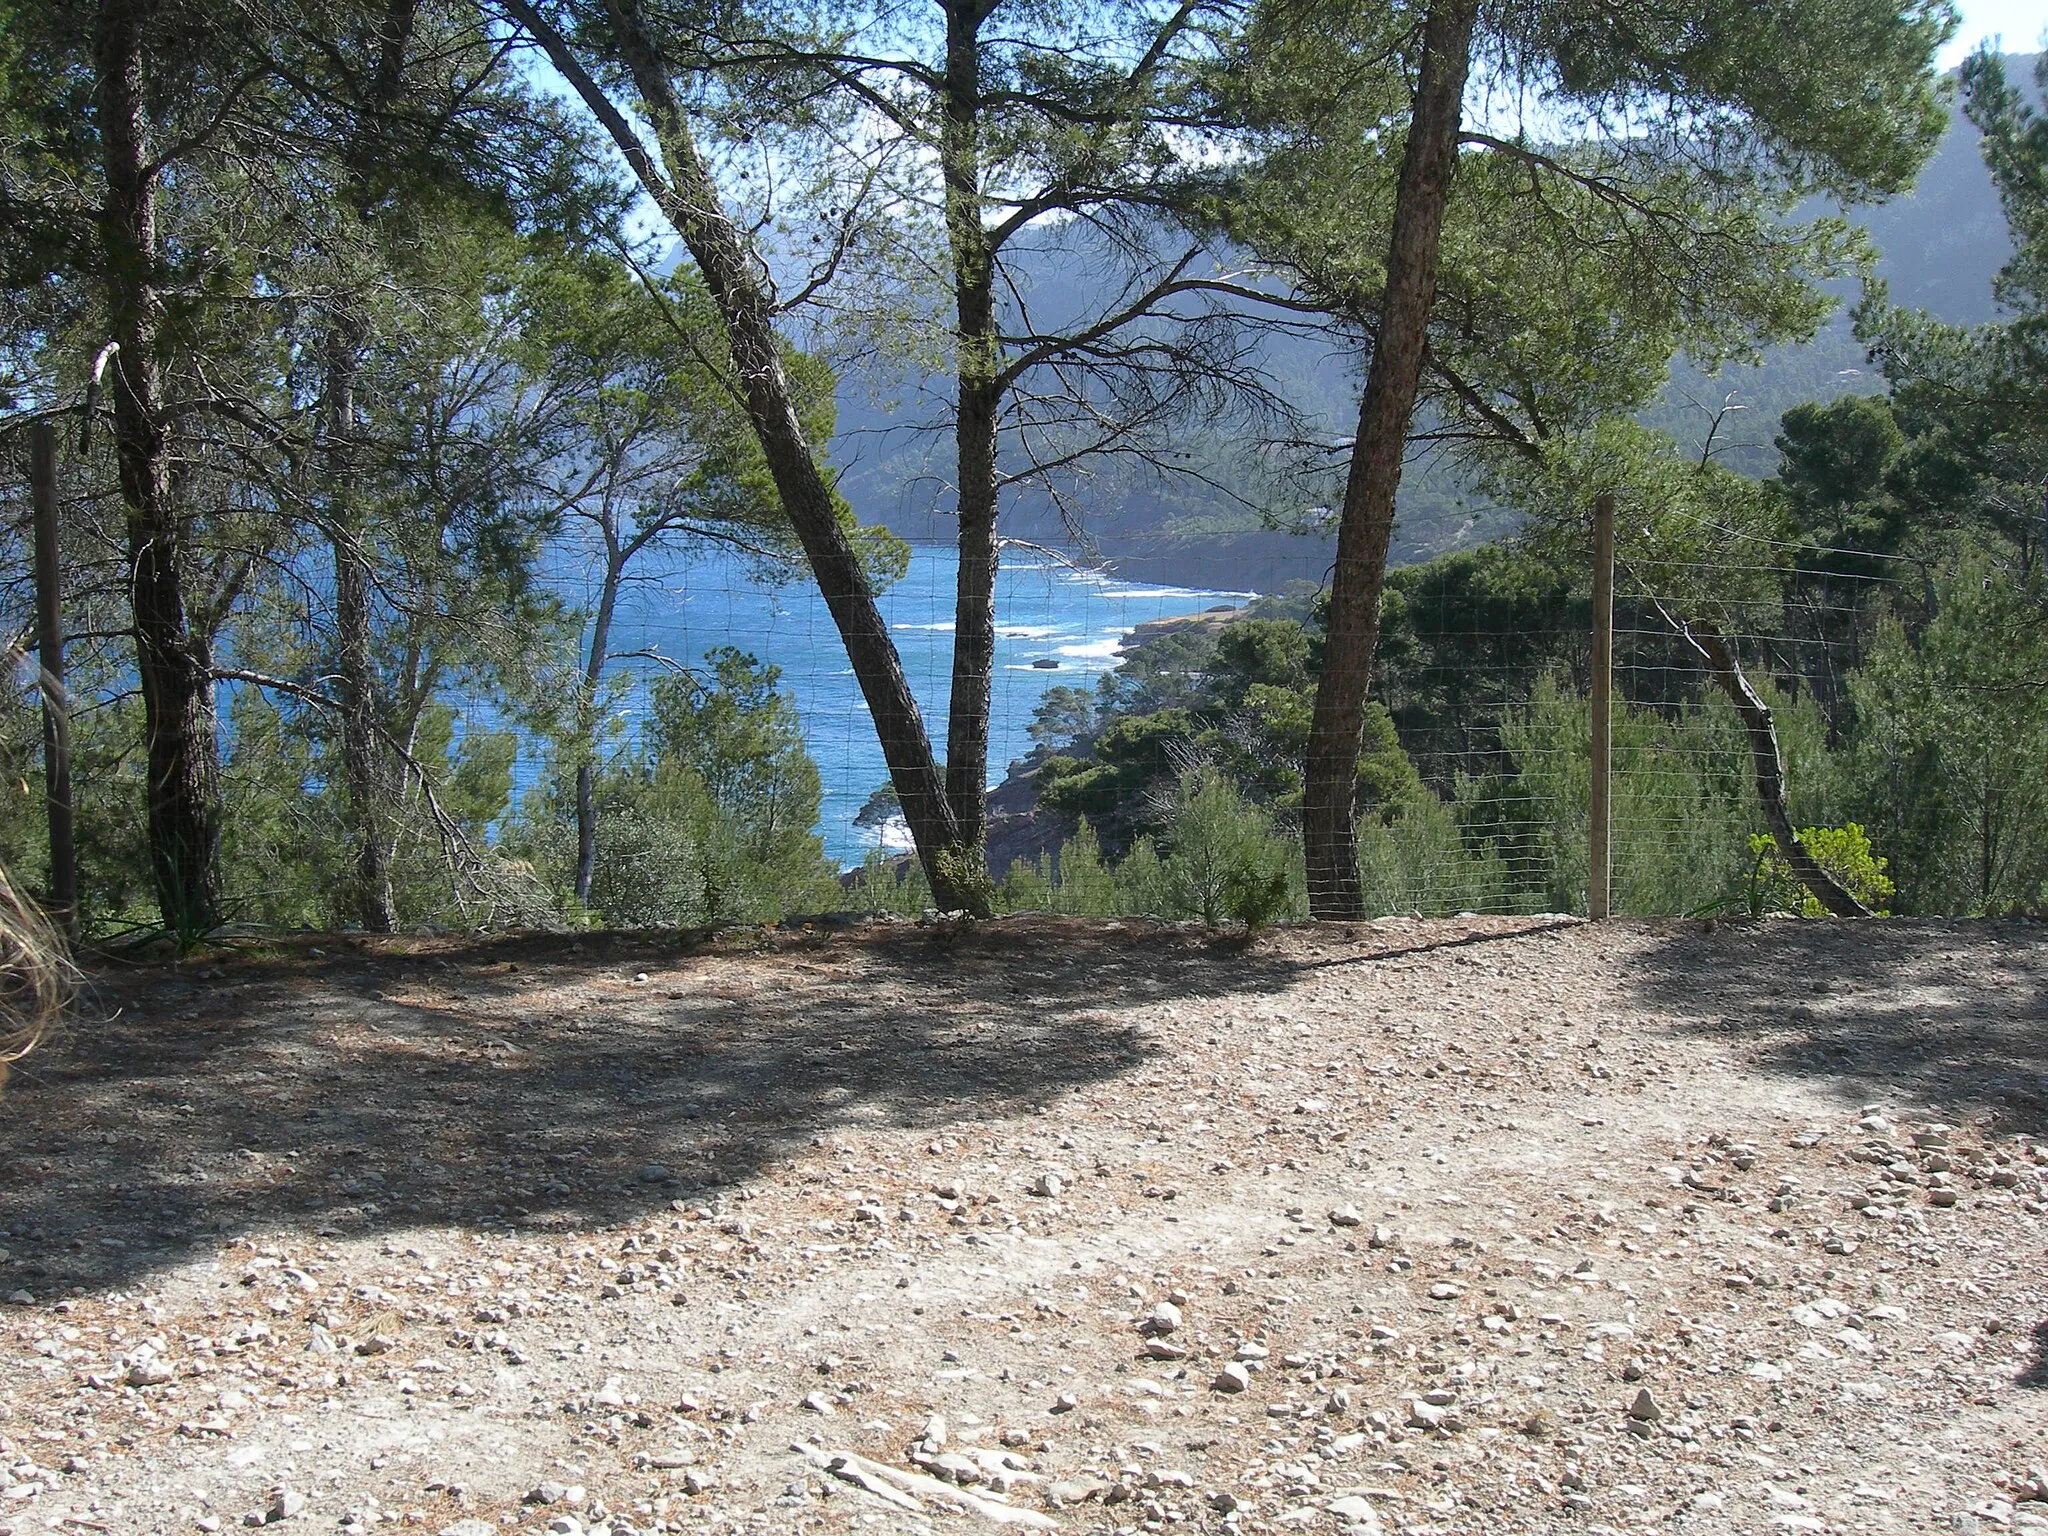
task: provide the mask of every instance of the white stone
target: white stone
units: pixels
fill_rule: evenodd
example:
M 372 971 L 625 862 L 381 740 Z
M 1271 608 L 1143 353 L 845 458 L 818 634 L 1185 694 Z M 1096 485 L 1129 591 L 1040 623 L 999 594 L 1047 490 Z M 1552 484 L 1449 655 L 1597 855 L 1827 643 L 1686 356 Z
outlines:
M 1152 1307 L 1148 1314 L 1138 1325 L 1140 1333 L 1153 1337 L 1161 1337 L 1172 1334 L 1182 1326 L 1184 1319 L 1180 1308 L 1169 1302 L 1160 1302 Z

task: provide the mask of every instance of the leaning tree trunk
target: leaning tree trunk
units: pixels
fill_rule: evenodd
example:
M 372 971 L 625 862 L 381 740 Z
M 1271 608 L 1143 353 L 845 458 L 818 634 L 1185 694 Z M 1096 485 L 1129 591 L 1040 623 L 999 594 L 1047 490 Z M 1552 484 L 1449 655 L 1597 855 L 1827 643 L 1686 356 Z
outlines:
M 606 0 L 614 39 L 654 133 L 662 164 L 657 166 L 633 129 L 593 80 L 559 32 L 526 0 L 505 0 L 506 10 L 533 36 L 621 150 L 642 186 L 675 229 L 700 269 L 724 323 L 740 394 L 773 482 L 841 637 L 866 702 L 924 870 L 941 907 L 986 915 L 991 902 L 985 879 L 974 880 L 922 719 L 866 573 L 801 426 L 780 353 L 770 303 L 743 236 L 724 210 L 714 181 L 694 142 L 687 117 L 630 0 Z
M 118 350 L 114 386 L 114 435 L 126 515 L 130 592 L 145 729 L 147 835 L 153 877 L 163 922 L 182 937 L 201 934 L 218 925 L 219 764 L 214 685 L 207 643 L 188 622 L 183 583 L 185 526 L 174 502 L 157 354 L 163 307 L 153 279 L 157 256 L 157 178 L 149 147 L 143 73 L 144 0 L 100 0 L 95 39 L 100 144 L 107 187 L 102 219 L 108 307 Z
M 1800 842 L 1785 805 L 1783 761 L 1771 711 L 1749 682 L 1727 640 L 1709 624 L 1672 620 L 1682 636 L 1695 648 L 1736 710 L 1748 738 L 1757 793 L 1776 848 L 1801 884 L 1833 915 L 1843 917 L 1870 917 L 1870 910 L 1829 875 Z
M 947 229 L 953 264 L 956 306 L 958 568 L 946 766 L 947 794 L 961 845 L 985 872 L 986 799 L 995 636 L 994 588 L 997 571 L 997 440 L 1002 388 L 998 380 L 998 340 L 995 319 L 993 253 L 983 218 L 979 148 L 980 82 L 978 28 L 987 11 L 981 0 L 949 0 L 947 7 L 945 115 L 941 153 Z
M 1425 358 L 1428 324 L 1435 300 L 1440 236 L 1453 173 L 1477 0 L 1432 0 L 1425 26 L 1424 49 L 1398 190 L 1388 256 L 1386 286 L 1344 497 L 1323 657 L 1305 762 L 1303 833 L 1311 914 L 1318 919 L 1353 919 L 1364 915 L 1356 848 L 1355 809 L 1357 762 L 1378 632 L 1380 604 L 1407 439 Z

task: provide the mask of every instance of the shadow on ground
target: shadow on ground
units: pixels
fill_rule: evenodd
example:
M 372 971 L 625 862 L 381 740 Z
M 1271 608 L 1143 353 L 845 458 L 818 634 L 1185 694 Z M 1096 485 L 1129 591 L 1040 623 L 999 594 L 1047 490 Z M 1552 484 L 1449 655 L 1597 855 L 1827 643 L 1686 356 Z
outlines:
M 984 928 L 971 936 L 880 927 L 831 938 L 742 934 L 689 941 L 627 935 L 345 944 L 323 939 L 245 948 L 177 968 L 100 973 L 73 1023 L 14 1077 L 0 1120 L 0 1293 L 119 1285 L 176 1262 L 190 1244 L 279 1229 L 346 1237 L 432 1222 L 536 1228 L 619 1223 L 739 1185 L 780 1154 L 843 1128 L 952 1122 L 1026 1112 L 1146 1066 L 1148 1045 L 1100 1007 L 1286 986 L 1298 967 L 1272 956 L 1155 926 L 1047 923 Z
M 2048 1320 L 2035 1325 L 2032 1330 L 2032 1359 L 2015 1379 L 2017 1385 L 2034 1390 L 2048 1390 Z
M 1747 1043 L 1760 1068 L 1820 1079 L 1846 1102 L 1922 1106 L 1951 1119 L 1987 1114 L 2001 1133 L 2041 1133 L 2048 1122 L 2048 933 L 2026 922 L 1906 920 L 1859 922 L 1773 920 L 1678 928 L 1644 956 L 1634 982 L 1642 1001 L 1739 1050 Z

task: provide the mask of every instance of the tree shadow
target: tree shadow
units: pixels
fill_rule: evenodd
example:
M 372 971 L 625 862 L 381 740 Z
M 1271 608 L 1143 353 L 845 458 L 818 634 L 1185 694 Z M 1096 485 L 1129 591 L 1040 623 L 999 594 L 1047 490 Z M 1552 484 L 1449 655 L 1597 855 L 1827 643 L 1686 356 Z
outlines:
M 1983 1114 L 2003 1133 L 2039 1133 L 2048 1128 L 2048 946 L 2039 927 L 2024 922 L 1915 920 L 1864 922 L 1766 920 L 1712 925 L 1685 924 L 1642 958 L 1633 986 L 1646 1005 L 1668 1013 L 1698 1034 L 1750 1049 L 1765 1069 L 1819 1080 L 1847 1104 L 1875 1101 L 1924 1105 L 1950 1120 Z
M 2015 1384 L 2023 1388 L 2038 1390 L 2048 1390 L 2048 1320 L 2044 1320 L 2032 1328 L 2033 1358 L 2015 1379 Z
M 1155 1047 L 1102 1007 L 1286 986 L 1292 964 L 1161 925 L 1043 920 L 953 932 L 871 926 L 849 934 L 618 935 L 350 943 L 318 939 L 254 945 L 179 968 L 102 971 L 69 1027 L 15 1076 L 0 1119 L 0 1294 L 122 1285 L 179 1261 L 191 1244 L 274 1230 L 342 1237 L 437 1223 L 537 1229 L 611 1225 L 734 1189 L 798 1144 L 856 1127 L 918 1126 L 1023 1113 L 1146 1066 Z
M 1108 1010 L 1282 991 L 1317 971 L 1511 939 L 1556 925 L 1548 920 L 1490 919 L 1311 926 L 1257 938 L 1160 922 L 1032 917 L 955 928 L 819 921 L 813 931 L 368 940 L 313 936 L 247 942 L 180 966 L 99 967 L 66 1028 L 18 1069 L 0 1106 L 0 1296 L 119 1286 L 178 1264 L 195 1245 L 266 1233 L 352 1237 L 436 1224 L 541 1231 L 617 1225 L 733 1191 L 806 1142 L 852 1129 L 957 1124 L 1030 1112 L 1157 1065 L 1148 1037 Z
M 1685 924 L 1642 957 L 1634 987 L 1647 1005 L 1666 1012 L 1692 1031 L 1750 1052 L 1763 1069 L 1816 1080 L 1849 1106 L 1878 1102 L 1957 1122 L 1982 1116 L 1991 1133 L 2039 1135 L 2048 1130 L 2048 940 L 2039 926 L 2017 921 L 1885 920 L 1867 922 L 1769 920 L 1735 924 Z M 2023 1389 L 2048 1390 L 2048 1320 L 2032 1327 L 2032 1358 L 2013 1379 Z

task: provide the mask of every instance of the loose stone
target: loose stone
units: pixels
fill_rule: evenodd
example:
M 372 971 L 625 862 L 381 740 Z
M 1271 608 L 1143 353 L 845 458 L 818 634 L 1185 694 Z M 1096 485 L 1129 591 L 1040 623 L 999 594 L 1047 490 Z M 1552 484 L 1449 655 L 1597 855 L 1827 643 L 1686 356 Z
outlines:
M 1139 1325 L 1139 1333 L 1152 1337 L 1161 1337 L 1171 1334 L 1181 1327 L 1184 1319 L 1180 1308 L 1169 1302 L 1162 1302 L 1155 1305 Z

